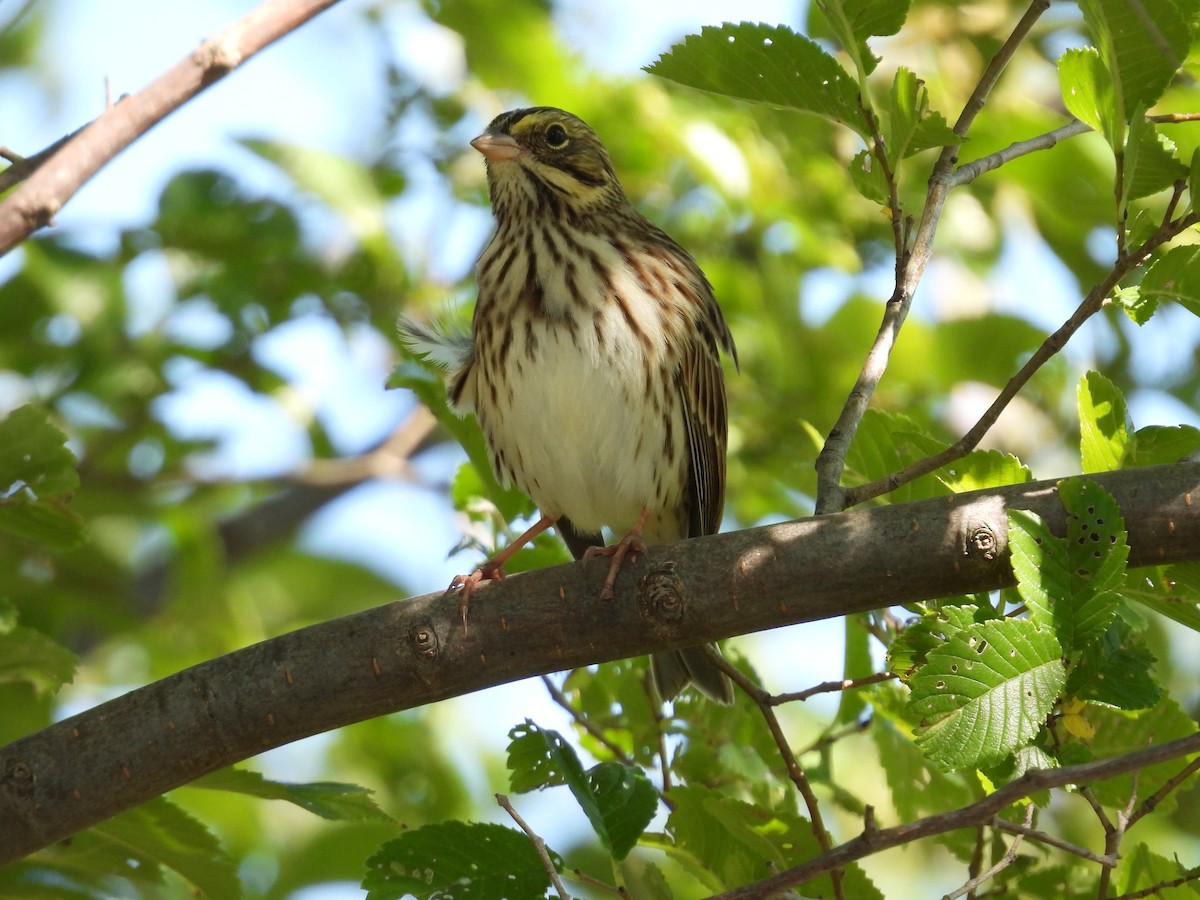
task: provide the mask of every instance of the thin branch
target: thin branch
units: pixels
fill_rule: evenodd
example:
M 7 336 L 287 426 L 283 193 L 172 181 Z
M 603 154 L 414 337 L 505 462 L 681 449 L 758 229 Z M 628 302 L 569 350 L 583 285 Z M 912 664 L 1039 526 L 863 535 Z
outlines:
M 1092 130 L 1089 126 L 1076 118 L 1066 124 L 1043 134 L 1011 144 L 993 153 L 957 167 L 948 178 L 948 183 L 952 188 L 970 183 L 982 175 L 1025 155 L 1050 149 L 1062 141 Z
M 1113 868 L 1118 864 L 1118 860 L 1114 857 L 1098 854 L 1085 848 L 1031 827 L 996 817 L 991 824 L 999 830 L 1014 834 L 1021 834 L 1038 843 L 1058 849 L 1083 859 L 1106 867 Z
M 771 704 L 771 695 L 734 666 L 711 646 L 704 646 L 703 650 L 712 662 L 729 676 L 732 681 L 756 704 L 777 746 L 790 778 L 805 801 L 813 833 L 823 851 L 828 854 L 832 846 L 832 839 L 823 821 L 818 800 L 787 739 Z M 843 899 L 842 872 L 838 866 L 830 870 L 835 896 L 839 900 Z
M 921 839 L 986 823 L 1008 806 L 1037 792 L 1074 784 L 1094 783 L 1171 759 L 1200 752 L 1200 732 L 1174 741 L 1149 747 L 1118 757 L 1050 770 L 1033 770 L 982 799 L 966 806 L 887 829 L 872 829 L 830 851 L 772 877 L 720 895 L 718 900 L 759 900 L 876 853 Z
M 1160 896 L 1165 889 L 1180 887 L 1193 881 L 1200 880 L 1200 867 L 1196 867 L 1175 879 L 1158 883 L 1149 887 L 1136 891 L 1118 895 L 1110 900 L 1140 900 L 1147 897 Z
M 569 714 L 574 722 L 605 747 L 612 753 L 615 759 L 628 766 L 636 765 L 635 761 L 620 747 L 605 735 L 602 730 L 572 706 L 569 699 L 548 675 L 542 675 L 541 679 L 554 702 Z
M 810 697 L 818 694 L 859 688 L 895 679 L 896 675 L 889 672 L 884 672 L 858 679 L 848 679 L 836 681 L 828 681 L 799 692 L 771 695 L 769 701 L 771 705 L 777 706 L 792 702 L 805 701 Z
M 513 819 L 520 828 L 525 832 L 545 870 L 550 881 L 561 900 L 571 900 L 570 894 L 566 890 L 559 877 L 557 869 L 550 857 L 545 842 L 537 833 L 533 831 L 515 809 L 505 794 L 501 793 L 495 793 L 497 802 Z
M 1054 357 L 1078 330 L 1102 308 L 1109 295 L 1124 277 L 1137 268 L 1152 251 L 1200 221 L 1200 214 L 1193 212 L 1173 221 L 1165 221 L 1142 245 L 1118 259 L 1106 277 L 1095 285 L 1064 324 L 1046 339 L 1004 387 L 979 420 L 956 442 L 941 452 L 925 458 L 875 481 L 844 490 L 844 503 L 849 507 L 889 492 L 964 456 L 977 446 L 1008 405 L 1041 367 Z M 1178 191 L 1168 211 L 1173 211 Z
M 1197 757 L 1170 779 L 1157 791 L 1141 803 L 1139 807 L 1130 813 L 1127 827 L 1131 827 L 1156 808 L 1167 795 L 1176 789 L 1193 774 L 1200 770 L 1200 757 Z
M 265 0 L 259 6 L 210 39 L 143 90 L 122 100 L 70 138 L 0 205 L 0 256 L 7 252 L 34 231 L 50 223 L 69 198 L 104 165 L 170 113 L 244 63 L 249 58 L 337 2 L 333 0 Z
M 1179 124 L 1200 121 L 1200 113 L 1194 112 L 1192 113 L 1178 113 L 1158 114 L 1146 116 L 1148 121 L 1158 124 Z
M 972 878 L 959 888 L 951 893 L 944 895 L 943 900 L 952 900 L 970 893 L 1016 862 L 1018 851 L 1025 837 L 1024 833 L 1017 833 L 1002 858 L 990 868 Z M 1024 825 L 1027 829 L 1031 827 L 1035 808 L 1031 803 L 1026 810 L 1026 817 Z

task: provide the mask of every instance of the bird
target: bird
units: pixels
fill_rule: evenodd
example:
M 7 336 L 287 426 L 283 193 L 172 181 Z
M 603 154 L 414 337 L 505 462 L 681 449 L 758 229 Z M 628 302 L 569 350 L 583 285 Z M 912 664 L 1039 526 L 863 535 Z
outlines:
M 727 434 L 727 405 L 721 355 L 737 366 L 736 347 L 710 283 L 692 255 L 637 210 L 624 192 L 601 138 L 581 118 L 558 108 L 539 106 L 499 114 L 470 145 L 483 156 L 495 228 L 476 265 L 477 297 L 469 333 L 448 334 L 402 318 L 401 336 L 411 349 L 445 368 L 448 402 L 457 415 L 476 414 L 497 479 L 526 493 L 542 513 L 539 522 L 469 575 L 455 580 L 468 592 L 481 580 L 503 576 L 503 564 L 525 543 L 553 525 L 575 557 L 612 556 L 601 597 L 610 600 L 623 559 L 652 545 L 717 532 L 723 515 Z M 732 703 L 732 684 L 700 646 L 651 654 L 651 678 L 661 701 L 673 700 L 689 684 L 720 704 Z M 603 527 L 620 537 L 613 546 L 603 547 Z

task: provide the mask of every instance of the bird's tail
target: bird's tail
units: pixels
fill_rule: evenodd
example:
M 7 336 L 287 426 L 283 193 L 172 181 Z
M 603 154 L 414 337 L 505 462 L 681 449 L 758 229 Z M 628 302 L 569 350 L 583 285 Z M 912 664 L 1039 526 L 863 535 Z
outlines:
M 650 658 L 652 679 L 660 700 L 665 702 L 674 698 L 687 686 L 693 686 L 711 700 L 727 706 L 733 702 L 732 684 L 727 676 L 710 660 L 702 647 L 689 647 L 684 649 L 653 654 Z

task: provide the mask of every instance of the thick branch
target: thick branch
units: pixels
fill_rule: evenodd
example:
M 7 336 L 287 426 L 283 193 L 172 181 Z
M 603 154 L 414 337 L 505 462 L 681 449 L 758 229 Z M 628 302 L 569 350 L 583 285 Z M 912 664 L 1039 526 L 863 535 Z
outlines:
M 878 507 L 685 541 L 657 549 L 623 569 L 612 603 L 597 600 L 605 565 L 583 562 L 540 570 L 481 586 L 472 599 L 468 631 L 462 628 L 457 597 L 431 593 L 292 632 L 180 672 L 0 748 L 0 865 L 217 769 L 314 733 L 529 676 L 797 623 L 1012 584 L 1007 551 L 1006 510 L 1034 509 L 1062 534 L 1066 520 L 1052 481 L 900 505 Z M 1129 530 L 1130 565 L 1141 566 L 1200 559 L 1200 463 L 1184 463 L 1095 476 L 1119 502 Z
M 268 0 L 212 38 L 139 93 L 124 98 L 63 143 L 0 207 L 0 256 L 38 229 L 48 224 L 71 196 L 113 157 L 173 111 L 245 62 L 250 57 L 329 7 L 338 0 Z

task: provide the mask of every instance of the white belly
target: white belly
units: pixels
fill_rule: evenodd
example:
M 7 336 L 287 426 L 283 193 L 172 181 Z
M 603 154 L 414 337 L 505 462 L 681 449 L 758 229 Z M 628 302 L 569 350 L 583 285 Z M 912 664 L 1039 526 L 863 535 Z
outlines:
M 642 359 L 646 350 L 632 339 L 611 342 L 603 352 L 590 334 L 582 353 L 561 325 L 541 334 L 534 348 L 526 347 L 521 336 L 507 357 L 506 376 L 513 384 L 512 392 L 501 392 L 498 414 L 480 418 L 499 475 L 527 493 L 545 515 L 555 518 L 565 514 L 580 529 L 591 532 L 607 526 L 620 535 L 632 528 L 644 506 L 652 512 L 644 533 L 648 542 L 670 541 L 684 536 L 686 515 L 682 507 L 687 466 L 682 418 L 677 410 L 667 422 L 662 413 L 667 401 L 662 389 L 649 390 Z M 478 392 L 487 392 L 488 372 L 480 365 Z M 674 393 L 673 382 L 664 389 Z

